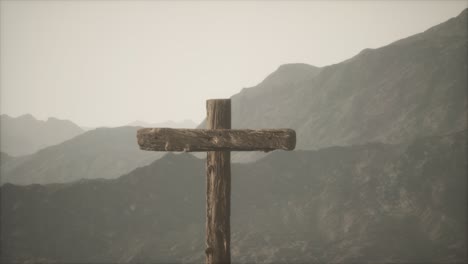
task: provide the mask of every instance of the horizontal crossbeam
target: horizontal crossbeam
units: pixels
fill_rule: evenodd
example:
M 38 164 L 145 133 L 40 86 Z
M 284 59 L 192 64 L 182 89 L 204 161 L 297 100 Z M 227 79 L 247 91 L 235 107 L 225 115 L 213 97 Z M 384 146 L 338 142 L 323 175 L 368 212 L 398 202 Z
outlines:
M 195 152 L 218 151 L 270 151 L 278 149 L 287 150 L 294 150 L 296 142 L 296 135 L 294 130 L 288 129 L 264 129 L 254 130 L 244 129 L 240 130 L 232 129 L 183 129 L 161 128 L 144 128 L 137 131 L 138 144 L 142 150 L 155 151 L 174 151 Z

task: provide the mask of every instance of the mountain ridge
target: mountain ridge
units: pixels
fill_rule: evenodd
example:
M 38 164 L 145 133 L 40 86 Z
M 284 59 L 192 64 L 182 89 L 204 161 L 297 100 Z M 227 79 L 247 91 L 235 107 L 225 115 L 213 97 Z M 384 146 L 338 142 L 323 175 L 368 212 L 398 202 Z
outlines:
M 0 131 L 1 140 L 0 145 L 1 151 L 13 156 L 29 155 L 45 147 L 46 147 L 58 144 L 84 132 L 78 125 L 68 120 L 64 120 L 56 118 L 49 118 L 45 121 L 36 119 L 33 115 L 27 114 L 16 117 L 12 117 L 3 113 L 0 117 L 1 130 Z
M 410 143 L 391 145 L 380 143 L 368 143 L 356 146 L 336 146 L 323 149 L 287 152 L 277 151 L 253 164 L 233 165 L 232 194 L 232 262 L 280 262 L 297 263 L 312 262 L 357 263 L 418 262 L 437 261 L 442 263 L 466 261 L 466 240 L 462 239 L 466 231 L 466 205 L 463 200 L 466 194 L 466 130 L 446 135 L 420 138 Z M 83 180 L 76 183 L 20 186 L 6 184 L 0 187 L 2 207 L 2 261 L 25 261 L 44 260 L 60 262 L 101 262 L 158 263 L 203 262 L 205 207 L 205 166 L 203 161 L 186 154 L 168 154 L 163 158 L 116 179 Z
M 165 154 L 158 152 L 151 152 L 141 151 L 136 142 L 136 135 L 137 127 L 119 127 L 117 128 L 98 128 L 84 133 L 57 145 L 48 147 L 40 150 L 37 153 L 20 157 L 4 164 L 0 168 L 2 176 L 1 183 L 30 184 L 39 184 L 69 182 L 81 179 L 101 177 L 102 178 L 116 178 L 140 166 L 144 166 Z
M 467 19 L 466 10 L 457 17 L 435 26 L 423 32 L 375 49 L 365 49 L 355 56 L 343 62 L 319 68 L 315 76 L 305 77 L 301 79 L 292 79 L 286 84 L 270 85 L 268 94 L 259 93 L 261 89 L 268 90 L 260 84 L 254 88 L 244 89 L 232 97 L 233 128 L 282 128 L 287 127 L 295 129 L 298 135 L 297 147 L 301 149 L 315 149 L 336 145 L 350 145 L 373 141 L 380 141 L 388 143 L 397 143 L 420 136 L 428 136 L 451 132 L 465 128 L 467 107 L 466 100 L 467 44 L 468 34 L 466 28 L 462 26 Z

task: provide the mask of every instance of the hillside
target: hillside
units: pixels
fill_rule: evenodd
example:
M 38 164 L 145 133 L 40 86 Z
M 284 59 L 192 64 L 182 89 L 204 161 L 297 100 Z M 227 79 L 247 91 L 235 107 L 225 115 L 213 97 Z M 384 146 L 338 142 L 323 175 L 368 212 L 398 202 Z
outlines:
M 467 181 L 466 130 L 451 135 L 418 139 L 407 145 L 366 144 L 361 146 L 335 147 L 314 151 L 276 152 L 253 164 L 233 165 L 232 192 L 232 257 L 234 262 L 343 263 L 425 263 L 432 262 L 443 263 L 466 262 L 466 193 Z M 205 183 L 204 162 L 189 155 L 168 154 L 162 159 L 115 180 L 85 180 L 70 184 L 18 186 L 7 184 L 0 188 L 2 208 L 1 221 L 1 262 L 18 261 L 48 261 L 82 263 L 112 263 L 116 262 L 147 263 L 202 262 L 204 246 Z
M 75 181 L 80 179 L 99 178 L 116 178 L 137 168 L 148 164 L 159 158 L 164 154 L 160 152 L 147 152 L 139 150 L 136 140 L 136 132 L 138 128 L 134 127 L 120 127 L 118 128 L 100 128 L 86 132 L 74 138 L 57 145 L 43 149 L 34 154 L 18 158 L 1 166 L 2 183 L 8 182 L 17 184 L 48 183 L 59 183 Z
M 341 63 L 319 68 L 303 64 L 291 64 L 283 65 L 257 86 L 245 89 L 232 97 L 233 128 L 294 128 L 298 136 L 298 149 L 315 149 L 332 146 L 345 146 L 370 142 L 399 143 L 411 140 L 420 136 L 440 135 L 467 128 L 467 68 L 468 32 L 466 28 L 468 13 L 468 8 L 458 16 L 418 34 L 377 49 L 366 49 L 354 57 Z
M 80 127 L 68 120 L 62 120 L 54 118 L 50 118 L 45 121 L 37 120 L 31 115 L 25 115 L 14 118 L 7 115 L 0 115 L 0 135 L 1 139 L 0 144 L 0 150 L 12 156 L 20 156 L 34 153 L 40 149 L 57 144 L 81 134 L 83 131 Z

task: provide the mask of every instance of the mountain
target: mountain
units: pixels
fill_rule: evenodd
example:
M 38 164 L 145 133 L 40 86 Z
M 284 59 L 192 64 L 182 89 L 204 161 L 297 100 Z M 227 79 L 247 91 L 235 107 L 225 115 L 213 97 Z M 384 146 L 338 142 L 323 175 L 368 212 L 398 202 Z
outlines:
M 191 120 L 187 119 L 179 122 L 172 121 L 168 121 L 159 123 L 149 123 L 142 121 L 137 120 L 128 124 L 127 125 L 127 126 L 146 127 L 159 127 L 164 128 L 162 127 L 171 128 L 194 128 L 198 125 L 197 124 Z
M 260 262 L 299 263 L 464 263 L 468 260 L 466 250 L 466 205 L 467 181 L 466 130 L 444 136 L 421 138 L 407 144 L 393 145 L 374 143 L 356 146 L 334 147 L 313 151 L 275 152 L 254 164 L 232 165 L 232 262 L 247 263 Z M 94 263 L 175 263 L 203 261 L 205 208 L 205 170 L 203 161 L 186 154 L 169 154 L 150 165 L 113 180 L 83 180 L 76 183 L 20 186 L 5 184 L 0 188 L 2 212 L 1 217 L 1 262 Z
M 148 164 L 161 157 L 163 152 L 151 152 L 141 151 L 138 146 L 136 139 L 136 132 L 138 128 L 134 127 L 119 127 L 117 128 L 100 128 L 86 132 L 60 144 L 43 149 L 31 155 L 19 157 L 12 162 L 8 162 L 0 167 L 2 178 L 2 183 L 28 184 L 37 183 L 41 184 L 67 182 L 90 178 L 116 178 L 137 168 Z
M 377 49 L 366 49 L 354 57 L 341 63 L 319 68 L 303 64 L 289 64 L 281 66 L 257 86 L 245 89 L 232 97 L 232 128 L 291 128 L 297 131 L 297 148 L 302 149 L 315 149 L 332 146 L 346 146 L 376 141 L 387 143 L 400 143 L 421 136 L 439 135 L 467 128 L 467 82 L 468 34 L 467 25 L 468 9 L 465 9 L 460 15 L 421 33 L 395 42 Z M 199 127 L 206 127 L 203 122 Z
M 14 118 L 7 115 L 0 115 L 0 138 L 1 136 L 0 147 L 1 151 L 13 156 L 17 156 L 31 154 L 45 147 L 55 145 L 78 135 L 82 133 L 83 131 L 80 127 L 68 120 L 62 120 L 54 118 L 50 118 L 46 121 L 36 120 L 32 115 L 28 114 Z
M 419 34 L 378 49 L 367 49 L 347 61 L 321 68 L 303 64 L 290 64 L 282 66 L 256 87 L 243 90 L 233 98 L 233 128 L 291 127 L 297 130 L 299 151 L 273 153 L 251 164 L 232 164 L 232 257 L 234 262 L 325 263 L 467 263 L 467 157 L 466 148 L 467 26 L 468 9 L 459 16 Z M 12 159 L 1 166 L 1 175 L 11 182 L 26 183 L 67 182 L 42 185 L 19 186 L 7 183 L 0 187 L 1 210 L 0 223 L 0 262 L 46 263 L 174 263 L 203 261 L 205 214 L 205 162 L 187 154 L 169 154 L 147 166 L 131 170 L 157 158 L 158 153 L 138 151 L 135 138 L 136 127 L 111 129 L 96 129 L 32 155 Z
M 96 129 L 98 127 L 92 127 L 84 126 L 80 126 L 80 128 L 84 131 L 88 131 Z
M 293 109 L 284 112 L 281 108 L 282 105 L 287 104 L 290 91 L 290 87 L 294 87 L 300 83 L 312 79 L 319 74 L 321 68 L 302 63 L 293 63 L 283 65 L 264 79 L 261 83 L 254 87 L 250 88 L 244 88 L 240 93 L 233 96 L 231 100 L 232 108 L 232 128 L 247 128 L 251 129 L 260 128 L 295 128 L 287 125 L 287 120 L 293 118 Z M 231 156 L 232 163 L 247 163 L 255 161 L 269 155 L 269 153 L 259 152 L 233 152 Z M 207 128 L 205 119 L 197 128 Z M 201 158 L 202 154 L 194 154 L 196 157 Z M 289 105 L 288 108 L 301 106 L 295 105 Z M 247 106 L 248 110 L 242 108 Z

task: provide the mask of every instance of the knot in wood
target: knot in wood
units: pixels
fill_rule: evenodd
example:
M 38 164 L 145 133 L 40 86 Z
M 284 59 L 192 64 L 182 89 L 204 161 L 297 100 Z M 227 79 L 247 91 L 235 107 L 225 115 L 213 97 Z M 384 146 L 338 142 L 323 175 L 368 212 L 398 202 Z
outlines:
M 211 175 L 214 169 L 214 166 L 212 165 L 208 165 L 207 167 L 207 171 L 208 175 Z
M 206 255 L 210 255 L 213 254 L 213 248 L 211 247 L 209 247 L 205 249 L 205 253 Z

